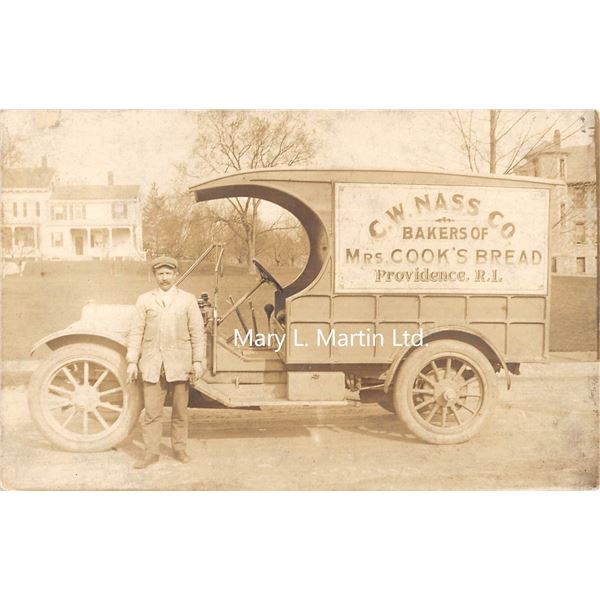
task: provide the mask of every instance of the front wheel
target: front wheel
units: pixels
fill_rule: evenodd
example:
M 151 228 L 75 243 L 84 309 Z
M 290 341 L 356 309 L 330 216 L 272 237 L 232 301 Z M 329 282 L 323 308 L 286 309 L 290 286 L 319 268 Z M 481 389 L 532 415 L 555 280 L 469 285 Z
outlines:
M 75 344 L 58 349 L 33 375 L 29 385 L 29 406 L 32 417 L 41 433 L 56 446 L 64 450 L 78 452 L 95 452 L 107 450 L 125 440 L 137 422 L 142 406 L 142 399 L 137 385 L 127 385 L 126 380 L 126 364 L 123 356 L 115 350 L 95 344 Z
M 435 444 L 451 444 L 464 442 L 470 439 L 477 433 L 493 410 L 497 395 L 497 390 L 495 374 L 489 361 L 480 351 L 465 343 L 453 340 L 438 340 L 415 350 L 402 365 L 394 383 L 393 396 L 396 413 L 410 431 L 421 440 Z

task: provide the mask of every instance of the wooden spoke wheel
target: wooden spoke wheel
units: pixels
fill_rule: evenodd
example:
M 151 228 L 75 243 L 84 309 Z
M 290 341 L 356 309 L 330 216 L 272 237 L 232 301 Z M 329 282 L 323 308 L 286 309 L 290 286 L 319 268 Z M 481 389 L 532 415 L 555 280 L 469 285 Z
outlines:
M 126 439 L 138 420 L 141 409 L 141 396 L 136 385 L 127 385 L 126 380 L 126 367 L 124 358 L 116 350 L 93 344 L 76 344 L 59 349 L 34 373 L 29 386 L 29 407 L 34 421 L 44 436 L 61 449 L 79 452 L 90 452 L 108 450 Z
M 436 444 L 448 444 L 466 442 L 477 433 L 493 409 L 497 394 L 495 374 L 488 360 L 480 351 L 465 343 L 452 340 L 437 340 L 414 351 L 401 366 L 394 385 L 394 406 L 398 415 L 410 431 L 421 440 Z

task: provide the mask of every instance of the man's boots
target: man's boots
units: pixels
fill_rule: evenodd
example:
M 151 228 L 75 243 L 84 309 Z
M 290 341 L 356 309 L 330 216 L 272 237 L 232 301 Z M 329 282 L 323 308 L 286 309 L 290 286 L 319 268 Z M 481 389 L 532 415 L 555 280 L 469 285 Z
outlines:
M 159 461 L 159 454 L 145 454 L 144 457 L 134 464 L 134 469 L 144 469 L 153 464 Z
M 178 461 L 182 463 L 187 463 L 191 461 L 190 457 L 185 450 L 181 451 L 174 451 L 174 458 Z

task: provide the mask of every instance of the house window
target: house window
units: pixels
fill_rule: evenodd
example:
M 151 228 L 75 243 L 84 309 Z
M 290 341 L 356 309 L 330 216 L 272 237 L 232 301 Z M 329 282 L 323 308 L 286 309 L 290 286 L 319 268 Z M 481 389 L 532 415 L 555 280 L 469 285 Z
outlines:
M 19 247 L 30 248 L 35 247 L 34 238 L 34 232 L 33 228 L 29 227 L 16 227 L 14 234 L 15 246 Z
M 556 257 L 552 257 L 551 262 L 551 269 L 552 273 L 557 273 L 557 259 Z
M 565 178 L 566 174 L 566 160 L 562 157 L 559 162 L 559 168 L 560 178 Z
M 563 202 L 560 205 L 560 225 L 561 227 L 565 227 L 566 221 L 566 206 Z
M 572 197 L 574 208 L 586 208 L 586 198 L 585 189 L 582 187 L 574 187 L 571 197 Z
M 576 244 L 584 244 L 585 242 L 585 224 L 582 222 L 577 222 L 575 226 L 575 238 Z
M 113 219 L 123 219 L 127 218 L 127 203 L 123 202 L 113 202 L 112 207 L 112 213 Z
M 52 235 L 52 246 L 55 247 L 63 247 L 63 233 L 61 232 L 53 232 Z
M 18 216 L 18 212 L 17 203 L 15 202 L 13 202 L 13 216 L 16 217 Z
M 23 217 L 27 217 L 27 203 L 25 202 L 23 202 Z
M 105 232 L 93 232 L 92 230 L 91 237 L 91 246 L 94 248 L 105 248 L 106 244 Z
M 40 203 L 38 202 L 36 202 L 36 217 L 40 217 Z
M 2 249 L 6 251 L 12 250 L 12 246 L 13 242 L 12 243 L 13 236 L 12 231 L 10 227 L 2 227 Z
M 73 205 L 71 209 L 72 211 L 72 218 L 76 220 L 84 220 L 86 217 L 86 209 L 85 205 Z
M 66 220 L 67 216 L 66 209 L 64 205 L 56 205 L 52 207 L 52 219 L 55 220 Z
M 579 273 L 585 273 L 585 257 L 577 257 L 576 260 L 576 272 Z

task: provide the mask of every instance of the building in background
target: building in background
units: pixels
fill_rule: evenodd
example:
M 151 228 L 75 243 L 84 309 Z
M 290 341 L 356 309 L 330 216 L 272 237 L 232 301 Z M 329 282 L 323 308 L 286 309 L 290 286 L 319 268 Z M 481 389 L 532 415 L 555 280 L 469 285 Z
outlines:
M 88 258 L 95 259 L 119 257 L 124 258 L 142 258 L 142 211 L 138 185 L 115 185 L 112 173 L 108 173 L 107 185 L 55 186 L 50 198 L 48 219 L 46 223 L 44 239 L 45 243 L 44 254 L 51 257 L 75 259 Z
M 54 187 L 56 176 L 54 169 L 49 169 L 44 158 L 39 168 L 9 168 L 0 170 L 0 195 L 2 215 L 2 253 L 5 258 L 35 257 L 39 256 L 50 198 Z
M 583 146 L 562 146 L 560 132 L 556 130 L 552 142 L 546 142 L 527 155 L 525 164 L 516 171 L 518 174 L 532 176 L 564 180 L 567 185 L 568 194 L 557 207 L 552 207 L 551 236 L 552 273 L 567 275 L 596 276 L 597 246 L 597 218 L 595 161 L 593 145 Z
M 106 185 L 60 185 L 54 170 L 49 169 L 44 159 L 40 168 L 9 168 L 3 170 L 0 185 L 0 194 L 2 206 L 2 245 L 4 258 L 42 258 L 72 260 L 118 258 L 143 259 L 142 228 L 142 207 L 138 185 L 114 185 L 113 174 L 109 173 Z

